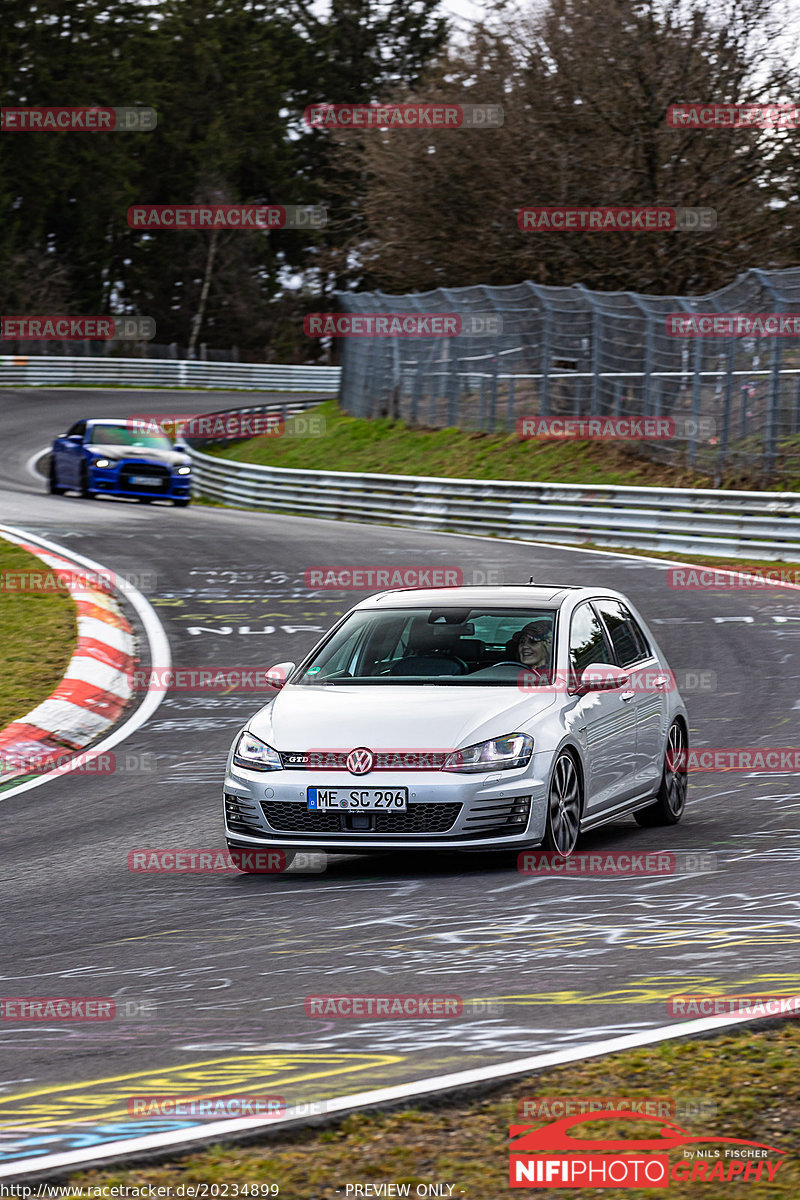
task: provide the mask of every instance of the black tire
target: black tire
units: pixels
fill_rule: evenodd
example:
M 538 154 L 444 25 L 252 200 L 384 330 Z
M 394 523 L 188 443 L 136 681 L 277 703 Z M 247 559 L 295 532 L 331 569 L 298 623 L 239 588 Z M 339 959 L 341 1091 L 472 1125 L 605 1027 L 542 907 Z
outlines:
M 52 495 L 63 495 L 66 489 L 57 484 L 57 478 L 54 460 L 51 458 L 49 467 L 48 478 L 48 492 Z
M 545 835 L 542 842 L 542 848 L 566 857 L 573 852 L 579 835 L 582 804 L 580 778 L 574 758 L 569 752 L 564 751 L 559 754 L 553 769 L 548 797 L 548 804 Z
M 88 481 L 88 471 L 85 462 L 81 468 L 80 496 L 84 499 L 95 499 L 96 493 L 89 488 Z
M 190 504 L 190 499 L 174 499 L 173 503 L 175 507 L 184 508 L 188 507 Z
M 634 813 L 635 820 L 642 827 L 672 826 L 679 822 L 685 809 L 688 778 L 686 762 L 687 739 L 682 725 L 676 721 L 671 726 L 668 735 L 662 778 L 654 803 Z

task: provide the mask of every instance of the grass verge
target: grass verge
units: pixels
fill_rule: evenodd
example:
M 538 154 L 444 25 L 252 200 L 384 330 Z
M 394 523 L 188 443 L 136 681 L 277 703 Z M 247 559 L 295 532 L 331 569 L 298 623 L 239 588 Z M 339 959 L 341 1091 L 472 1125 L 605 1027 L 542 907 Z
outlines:
M 176 1186 L 197 1183 L 232 1185 L 277 1183 L 281 1200 L 344 1200 L 347 1184 L 409 1184 L 412 1197 L 418 1184 L 451 1183 L 453 1200 L 493 1200 L 514 1194 L 508 1187 L 507 1126 L 527 1121 L 517 1115 L 519 1101 L 526 1097 L 630 1098 L 705 1104 L 708 1115 L 677 1114 L 673 1119 L 692 1134 L 710 1136 L 700 1149 L 724 1155 L 724 1146 L 715 1145 L 713 1136 L 749 1139 L 788 1151 L 773 1182 L 670 1182 L 669 1195 L 675 1200 L 762 1198 L 766 1200 L 796 1200 L 800 1193 L 800 1162 L 793 1156 L 800 1119 L 800 1027 L 791 1021 L 756 1031 L 739 1031 L 696 1042 L 666 1043 L 548 1071 L 471 1102 L 350 1116 L 329 1129 L 305 1131 L 292 1137 L 274 1137 L 260 1146 L 212 1149 L 158 1166 L 84 1173 L 70 1178 L 75 1185 Z M 577 1136 L 652 1138 L 654 1125 L 635 1122 L 592 1124 L 576 1128 Z M 617 1200 L 660 1194 L 649 1189 L 570 1190 L 569 1194 Z M 564 1188 L 536 1188 L 536 1195 L 546 1200 L 565 1196 Z M 682 1158 L 682 1149 L 669 1151 L 671 1166 Z M 384 1190 L 361 1191 L 360 1195 L 399 1194 Z
M 68 592 L 28 593 L 0 588 L 0 729 L 25 714 L 49 696 L 61 680 L 74 650 L 77 639 L 76 608 Z M 5 572 L 42 572 L 42 561 L 16 545 L 0 539 L 0 579 L 6 578 Z
M 346 415 L 332 399 L 288 420 L 284 437 L 258 437 L 210 451 L 221 457 L 270 466 L 464 478 L 641 486 L 714 487 L 714 454 L 706 472 L 652 462 L 642 453 L 610 442 L 520 440 L 512 433 L 466 432 L 455 428 L 427 429 L 388 419 L 367 420 Z M 311 415 L 325 420 L 323 436 L 295 436 L 292 432 L 303 428 Z M 761 489 L 761 480 L 742 476 L 726 480 L 724 487 Z M 793 490 L 800 487 L 800 472 L 793 470 L 770 490 Z

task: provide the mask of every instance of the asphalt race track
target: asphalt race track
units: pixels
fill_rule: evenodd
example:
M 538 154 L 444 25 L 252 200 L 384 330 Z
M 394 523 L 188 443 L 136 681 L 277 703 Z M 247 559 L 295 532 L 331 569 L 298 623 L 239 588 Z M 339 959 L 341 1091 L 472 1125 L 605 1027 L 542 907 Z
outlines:
M 581 850 L 670 850 L 713 855 L 713 870 L 647 878 L 522 876 L 513 857 L 382 856 L 333 858 L 322 875 L 141 874 L 128 871 L 127 854 L 134 848 L 223 847 L 220 792 L 225 754 L 236 730 L 263 701 L 260 694 L 173 691 L 145 726 L 115 749 L 119 768 L 113 775 L 69 774 L 2 801 L 3 995 L 113 995 L 121 1012 L 114 1022 L 1 1023 L 0 1163 L 182 1124 L 129 1118 L 126 1097 L 147 1093 L 268 1093 L 292 1100 L 335 1096 L 668 1024 L 667 996 L 686 994 L 798 992 L 800 817 L 795 775 L 695 773 L 686 817 L 675 830 L 640 830 L 631 818 L 582 839 Z M 787 591 L 675 591 L 666 586 L 666 567 L 631 557 L 223 509 L 48 496 L 25 463 L 78 416 L 212 409 L 257 402 L 253 397 L 92 391 L 0 391 L 4 434 L 0 452 L 0 521 L 49 538 L 123 574 L 152 572 L 147 594 L 166 630 L 176 667 L 260 668 L 300 656 L 361 593 L 309 592 L 303 571 L 319 564 L 460 566 L 469 581 L 491 570 L 495 582 L 604 582 L 627 592 L 651 624 L 685 688 L 693 746 L 787 747 L 796 743 L 800 701 L 800 593 Z M 323 993 L 456 993 L 465 999 L 465 1016 L 445 1020 L 321 1020 L 305 1016 L 304 996 Z

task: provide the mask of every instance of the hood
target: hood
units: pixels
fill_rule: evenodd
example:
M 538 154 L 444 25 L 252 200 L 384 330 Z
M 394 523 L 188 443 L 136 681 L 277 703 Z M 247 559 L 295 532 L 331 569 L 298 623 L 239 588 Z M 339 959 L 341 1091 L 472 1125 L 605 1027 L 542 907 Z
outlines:
M 100 443 L 92 443 L 87 446 L 95 454 L 115 461 L 122 459 L 132 459 L 168 465 L 172 467 L 184 465 L 190 465 L 190 460 L 186 454 L 177 450 L 162 450 L 153 448 L 112 445 L 107 445 Z
M 348 750 L 362 745 L 374 750 L 458 749 L 490 738 L 516 732 L 528 732 L 536 717 L 556 703 L 553 691 L 520 695 L 516 687 L 500 688 L 421 686 L 329 686 L 289 685 L 251 719 L 247 727 L 270 746 L 281 751 Z

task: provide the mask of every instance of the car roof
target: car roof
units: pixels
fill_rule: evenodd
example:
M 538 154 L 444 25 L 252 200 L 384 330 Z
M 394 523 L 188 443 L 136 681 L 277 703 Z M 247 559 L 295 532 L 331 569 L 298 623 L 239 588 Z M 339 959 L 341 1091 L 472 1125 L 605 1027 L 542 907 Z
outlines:
M 541 607 L 558 607 L 569 594 L 584 593 L 587 598 L 596 594 L 598 590 L 577 585 L 554 584 L 550 585 L 531 585 L 404 589 L 382 592 L 367 598 L 356 605 L 358 609 L 377 608 L 417 607 L 421 605 L 440 607 L 489 606 L 514 608 Z

